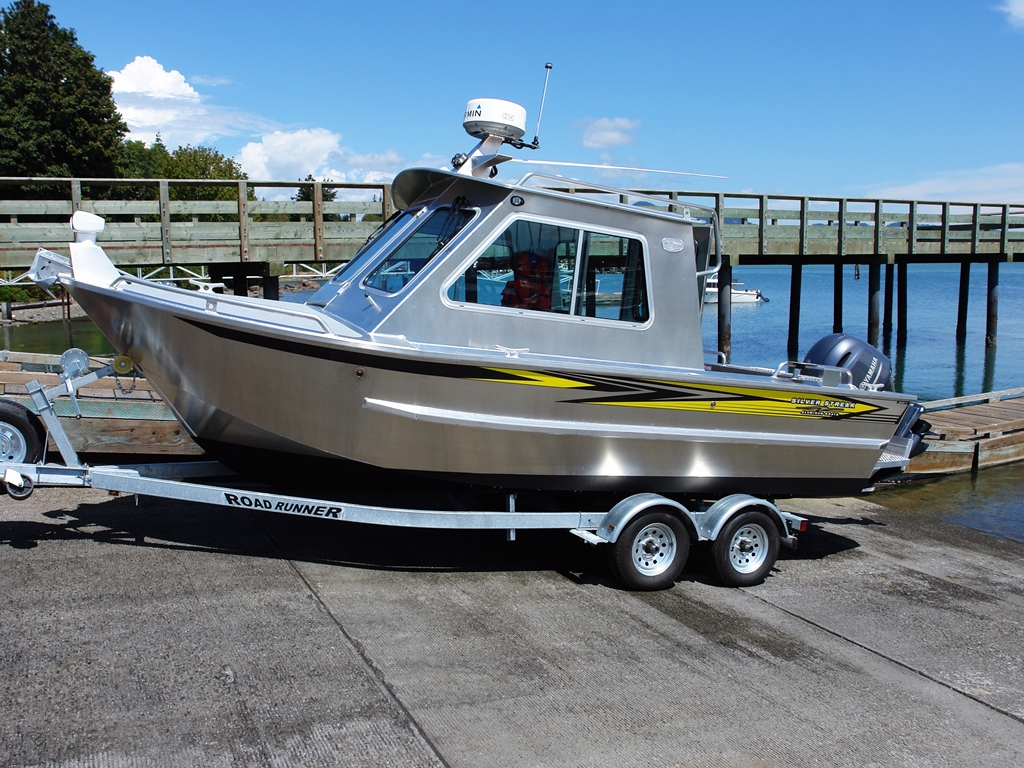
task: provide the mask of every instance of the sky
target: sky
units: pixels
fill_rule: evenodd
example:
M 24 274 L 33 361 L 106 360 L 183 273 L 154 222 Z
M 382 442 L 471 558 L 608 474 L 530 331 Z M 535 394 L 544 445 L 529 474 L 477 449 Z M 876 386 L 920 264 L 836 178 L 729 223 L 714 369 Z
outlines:
M 158 132 L 170 148 L 186 144 L 212 146 L 238 161 L 252 179 L 330 178 L 335 181 L 381 182 L 408 166 L 441 167 L 476 143 L 460 127 L 466 103 L 475 98 L 505 98 L 527 107 L 527 139 L 533 136 L 547 61 L 553 63 L 538 150 L 514 153 L 528 159 L 619 165 L 725 175 L 725 179 L 563 168 L 547 171 L 624 186 L 812 196 L 878 197 L 1024 204 L 1024 0 L 864 0 L 860 2 L 667 1 L 470 3 L 364 2 L 187 0 L 165 3 L 112 0 L 54 0 L 49 7 L 61 26 L 75 29 L 79 42 L 114 79 L 114 98 L 134 137 L 150 142 Z M 532 166 L 505 164 L 502 177 L 516 177 Z

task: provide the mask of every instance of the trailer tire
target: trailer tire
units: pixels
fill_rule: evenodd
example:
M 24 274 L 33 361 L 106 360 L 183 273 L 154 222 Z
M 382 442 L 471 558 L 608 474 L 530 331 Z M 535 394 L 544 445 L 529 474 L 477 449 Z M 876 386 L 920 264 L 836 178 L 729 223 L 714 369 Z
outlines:
M 762 582 L 775 564 L 780 548 L 779 532 L 775 522 L 765 513 L 757 509 L 749 509 L 736 515 L 725 525 L 712 545 L 713 560 L 719 577 L 726 585 L 736 587 L 753 585 Z
M 623 585 L 632 590 L 645 591 L 665 589 L 672 586 L 684 567 L 689 552 L 690 538 L 686 527 L 679 517 L 669 512 L 654 510 L 639 515 L 624 528 L 608 553 L 611 571 Z
M 0 464 L 34 463 L 40 459 L 42 448 L 42 441 L 33 416 L 27 408 L 15 402 L 0 399 Z

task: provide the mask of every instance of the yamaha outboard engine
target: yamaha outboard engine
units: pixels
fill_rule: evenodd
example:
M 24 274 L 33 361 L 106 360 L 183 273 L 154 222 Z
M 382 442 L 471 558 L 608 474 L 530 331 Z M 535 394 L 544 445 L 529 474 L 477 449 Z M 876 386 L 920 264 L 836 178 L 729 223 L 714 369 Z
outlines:
M 846 368 L 852 372 L 853 384 L 859 388 L 892 391 L 891 362 L 874 347 L 855 337 L 847 334 L 832 334 L 821 339 L 812 346 L 805 357 L 804 362 Z M 805 369 L 806 374 L 815 375 L 814 369 Z

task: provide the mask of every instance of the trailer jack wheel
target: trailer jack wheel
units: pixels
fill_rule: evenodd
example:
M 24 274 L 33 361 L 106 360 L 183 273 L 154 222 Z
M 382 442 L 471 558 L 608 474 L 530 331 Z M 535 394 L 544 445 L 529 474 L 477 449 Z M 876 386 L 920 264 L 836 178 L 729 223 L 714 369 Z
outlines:
M 685 526 L 677 515 L 661 511 L 652 511 L 638 516 L 625 527 L 609 552 L 610 565 L 613 573 L 626 587 L 635 590 L 657 590 L 671 587 L 682 570 L 688 556 L 690 540 Z
M 34 490 L 34 482 L 28 477 L 21 474 L 21 483 L 20 487 L 14 483 L 7 481 L 6 486 L 7 493 L 12 499 L 19 500 L 27 499 L 31 495 Z

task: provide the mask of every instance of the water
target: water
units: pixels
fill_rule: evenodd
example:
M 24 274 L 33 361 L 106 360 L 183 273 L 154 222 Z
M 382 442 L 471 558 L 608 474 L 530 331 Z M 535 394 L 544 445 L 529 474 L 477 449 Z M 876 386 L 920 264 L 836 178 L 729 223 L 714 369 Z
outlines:
M 903 511 L 920 518 L 922 525 L 927 525 L 928 518 L 936 518 L 1008 539 L 1024 543 L 1024 463 L 983 470 L 973 477 L 969 474 L 960 474 L 876 491 L 870 498 L 872 502 Z
M 987 265 L 972 266 L 966 343 L 958 347 L 955 337 L 960 265 L 909 265 L 908 270 L 908 338 L 905 350 L 895 348 L 895 339 L 883 340 L 882 349 L 893 361 L 897 388 L 926 400 L 1024 386 L 1024 265 L 1013 263 L 1000 265 L 998 346 L 987 353 L 984 342 L 986 315 Z M 737 364 L 773 367 L 787 359 L 790 273 L 787 267 L 741 266 L 733 269 L 734 280 L 744 282 L 744 288 L 758 288 L 770 299 L 769 303 L 732 305 L 732 361 Z M 833 291 L 833 269 L 832 265 L 803 267 L 799 349 L 799 360 L 816 340 L 832 332 Z M 867 267 L 861 269 L 861 280 L 855 280 L 852 264 L 844 272 L 844 331 L 864 339 L 867 335 Z M 705 350 L 717 348 L 717 309 L 711 304 L 706 308 L 702 330 Z M 885 274 L 883 269 L 882 288 L 884 297 Z
M 55 354 L 59 354 L 71 347 L 81 348 L 91 355 L 116 355 L 113 347 L 88 318 L 78 318 L 65 323 L 60 321 L 0 327 L 0 348 L 12 351 Z

